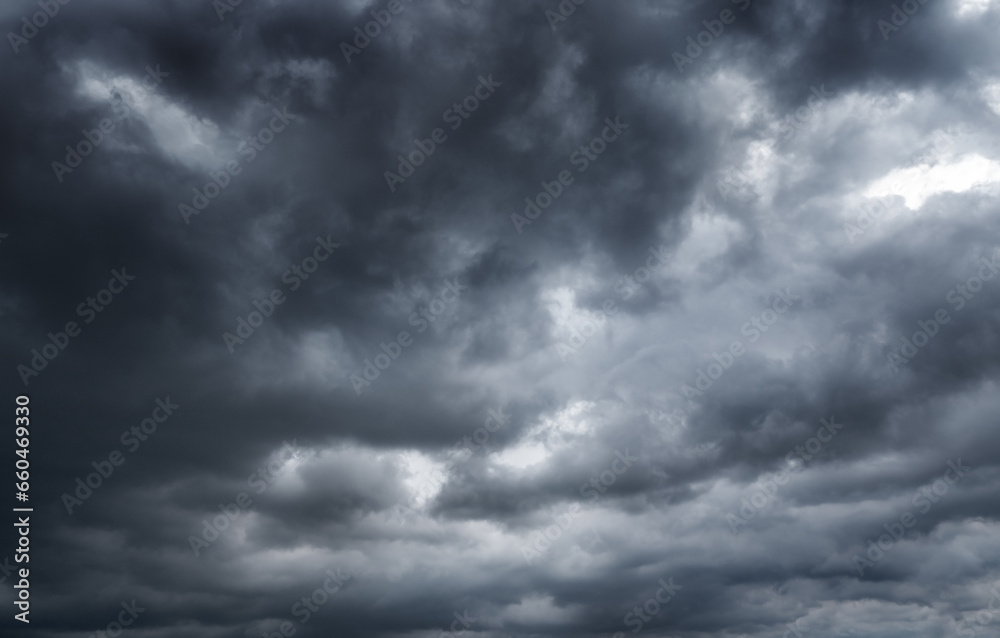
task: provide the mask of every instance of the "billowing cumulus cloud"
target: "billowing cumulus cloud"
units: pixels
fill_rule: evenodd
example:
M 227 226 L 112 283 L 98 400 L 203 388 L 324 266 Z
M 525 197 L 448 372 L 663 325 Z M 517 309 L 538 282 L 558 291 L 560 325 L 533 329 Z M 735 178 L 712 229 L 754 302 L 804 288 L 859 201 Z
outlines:
M 748 637 L 994 635 L 1000 625 L 1000 432 L 997 428 L 1000 339 L 1000 3 L 991 0 L 634 2 L 485 0 L 68 2 L 8 2 L 0 11 L 8 46 L 0 73 L 4 216 L 0 222 L 0 335 L 11 414 L 18 394 L 30 396 L 30 564 L 15 563 L 16 527 L 3 533 L 4 635 L 68 638 L 123 631 L 137 638 L 341 635 L 404 638 L 542 636 Z M 16 620 L 20 567 L 30 567 L 30 626 Z

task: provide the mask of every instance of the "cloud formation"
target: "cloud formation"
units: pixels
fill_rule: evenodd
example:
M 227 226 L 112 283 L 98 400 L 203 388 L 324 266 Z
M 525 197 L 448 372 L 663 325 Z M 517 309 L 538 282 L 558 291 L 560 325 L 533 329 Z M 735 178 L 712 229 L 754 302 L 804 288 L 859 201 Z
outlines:
M 1000 4 L 994 0 L 629 2 L 441 0 L 84 2 L 41 1 L 0 7 L 9 47 L 0 70 L 4 215 L 0 223 L 0 339 L 10 392 L 32 397 L 32 626 L 5 618 L 4 635 L 67 638 L 123 626 L 134 638 L 278 636 L 585 636 L 741 637 L 991 635 L 997 628 L 998 542 L 1000 291 Z M 14 600 L 14 560 L 7 559 L 0 586 Z

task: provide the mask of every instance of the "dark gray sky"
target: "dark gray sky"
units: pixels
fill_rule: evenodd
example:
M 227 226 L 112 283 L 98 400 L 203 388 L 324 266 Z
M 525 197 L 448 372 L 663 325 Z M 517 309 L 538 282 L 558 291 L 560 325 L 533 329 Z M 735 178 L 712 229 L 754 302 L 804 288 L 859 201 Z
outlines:
M 8 47 L 0 53 L 0 194 L 0 340 L 10 412 L 19 393 L 31 397 L 31 626 L 13 620 L 13 526 L 3 524 L 4 636 L 83 638 L 125 619 L 133 638 L 227 638 L 281 635 L 406 638 L 597 637 L 744 638 L 996 635 L 1000 627 L 1000 276 L 1000 3 L 995 0 L 865 1 L 493 0 L 125 2 L 78 0 L 47 5 L 17 0 L 0 7 Z

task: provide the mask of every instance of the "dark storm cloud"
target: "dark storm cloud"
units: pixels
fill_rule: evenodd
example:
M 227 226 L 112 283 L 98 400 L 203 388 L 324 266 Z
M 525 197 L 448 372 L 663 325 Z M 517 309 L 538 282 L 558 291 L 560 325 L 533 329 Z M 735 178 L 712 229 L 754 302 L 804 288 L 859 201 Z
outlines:
M 133 599 L 141 608 L 132 635 L 270 636 L 288 622 L 297 635 L 434 636 L 462 630 L 481 635 L 665 636 L 944 635 L 991 625 L 959 624 L 987 607 L 996 582 L 996 365 L 1000 280 L 989 276 L 998 251 L 996 127 L 1000 113 L 996 2 L 903 2 L 893 25 L 894 4 L 862 2 L 400 2 L 243 2 L 222 13 L 214 3 L 67 3 L 0 68 L 5 214 L 0 226 L 0 306 L 8 386 L 33 397 L 34 635 L 60 637 L 103 631 Z M 107 117 L 116 125 L 65 175 L 56 169 Z M 5 5 L 1 19 L 15 34 L 40 8 L 27 2 Z M 821 420 L 833 416 L 844 428 L 806 460 Z M 167 396 L 180 406 L 150 434 L 141 425 Z M 80 329 L 51 360 L 39 354 L 70 321 Z M 134 279 L 104 305 L 99 294 L 122 268 Z M 878 539 L 908 511 L 916 522 L 890 544 Z M 940 495 L 949 461 L 974 468 Z M 799 298 L 768 324 L 777 290 Z M 655 602 L 661 578 L 680 586 L 668 603 Z M 334 594 L 322 588 L 337 568 L 351 574 Z M 877 196 L 886 205 L 852 231 Z M 933 332 L 919 348 L 905 345 L 919 329 Z M 140 89 L 151 68 L 163 81 Z M 943 308 L 949 320 L 923 329 Z

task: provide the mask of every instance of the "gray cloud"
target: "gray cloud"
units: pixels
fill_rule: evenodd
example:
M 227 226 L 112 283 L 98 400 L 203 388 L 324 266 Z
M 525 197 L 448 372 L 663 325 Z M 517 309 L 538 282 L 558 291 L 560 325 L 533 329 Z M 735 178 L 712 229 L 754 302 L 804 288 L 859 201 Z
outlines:
M 301 2 L 225 3 L 63 3 L 29 39 L 20 31 L 42 5 L 10 3 L 0 14 L 13 38 L 0 74 L 4 216 L 0 224 L 0 344 L 12 393 L 31 396 L 32 635 L 64 638 L 106 630 L 134 600 L 133 636 L 239 637 L 293 630 L 296 636 L 599 636 L 632 635 L 706 637 L 989 635 L 997 582 L 997 380 L 1000 214 L 998 2 L 915 2 L 503 2 L 492 0 Z M 167 396 L 182 406 L 134 449 L 121 438 Z M 98 312 L 78 309 L 122 268 L 136 278 Z M 94 472 L 101 484 L 69 514 L 64 502 Z M 820 420 L 833 416 L 844 428 L 812 454 Z M 941 483 L 951 461 L 972 467 L 957 483 Z M 12 559 L 0 571 L 5 597 L 15 598 Z M 679 586 L 669 603 L 655 602 L 661 579 Z M 401 173 L 400 154 L 414 169 L 390 189 L 385 172 Z M 313 262 L 318 240 L 339 244 L 326 260 Z M 25 625 L 7 617 L 4 635 L 29 635 Z M 163 74 L 154 90 L 141 87 L 149 67 Z M 914 523 L 879 546 L 908 512 Z M 735 533 L 726 516 L 751 509 Z M 500 84 L 471 101 L 484 77 Z M 58 177 L 72 150 L 82 161 Z M 115 125 L 87 147 L 105 118 Z M 115 450 L 125 461 L 101 476 Z M 81 330 L 62 342 L 69 321 Z

